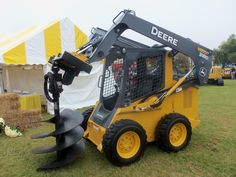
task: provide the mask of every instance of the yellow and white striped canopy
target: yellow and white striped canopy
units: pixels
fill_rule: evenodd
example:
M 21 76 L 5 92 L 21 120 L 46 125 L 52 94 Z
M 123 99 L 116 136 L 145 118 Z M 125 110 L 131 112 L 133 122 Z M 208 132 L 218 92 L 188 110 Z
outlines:
M 56 55 L 66 50 L 69 51 L 74 51 L 84 44 L 87 40 L 87 36 L 75 25 L 67 18 L 59 21 L 56 21 L 42 28 L 36 27 L 32 27 L 26 30 L 14 35 L 8 36 L 0 35 L 0 63 L 4 64 L 23 65 L 27 64 L 31 65 L 36 64 L 46 64 L 51 55 Z

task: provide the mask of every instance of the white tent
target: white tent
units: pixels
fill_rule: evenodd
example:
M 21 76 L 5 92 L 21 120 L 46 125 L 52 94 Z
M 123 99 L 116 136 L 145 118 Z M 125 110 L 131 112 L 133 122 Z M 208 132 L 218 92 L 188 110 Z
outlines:
M 29 93 L 37 93 L 43 96 L 43 76 L 49 69 L 47 62 L 51 55 L 56 55 L 64 51 L 74 51 L 77 49 L 87 41 L 87 36 L 75 25 L 67 18 L 62 20 L 54 22 L 44 27 L 32 27 L 28 29 L 12 35 L 0 35 L 0 77 L 1 81 L 0 83 L 1 91 L 7 90 L 8 92 Z M 99 90 L 97 87 L 97 81 L 102 69 L 102 65 L 98 63 L 93 64 L 93 69 L 90 75 L 83 73 L 81 73 L 79 77 L 75 79 L 74 83 L 70 86 L 65 86 L 64 91 L 60 99 L 62 108 L 78 108 L 88 106 L 94 104 L 97 99 L 99 94 Z

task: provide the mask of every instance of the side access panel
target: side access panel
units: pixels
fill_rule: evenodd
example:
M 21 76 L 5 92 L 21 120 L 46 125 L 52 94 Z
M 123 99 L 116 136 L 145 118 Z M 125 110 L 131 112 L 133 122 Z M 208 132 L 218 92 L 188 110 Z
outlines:
M 172 103 L 173 105 L 173 110 L 176 114 L 177 113 L 184 115 L 187 119 L 188 118 L 191 124 L 192 128 L 194 128 L 198 126 L 200 122 L 199 117 L 198 105 L 198 101 L 199 95 L 198 96 L 199 89 L 196 87 L 190 87 L 173 95 Z M 181 90 L 181 88 L 179 89 Z

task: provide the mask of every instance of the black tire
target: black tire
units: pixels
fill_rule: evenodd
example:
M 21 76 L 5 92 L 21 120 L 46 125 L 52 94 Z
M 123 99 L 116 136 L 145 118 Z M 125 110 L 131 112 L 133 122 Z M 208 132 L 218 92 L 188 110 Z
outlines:
M 224 80 L 222 79 L 217 79 L 217 85 L 222 86 L 224 86 Z
M 106 155 L 106 156 L 111 163 L 117 166 L 123 166 L 128 165 L 135 162 L 139 160 L 144 153 L 147 141 L 146 142 L 147 137 L 144 128 L 136 122 L 131 120 L 123 119 L 112 124 L 106 131 L 105 135 L 104 135 L 102 144 L 103 146 L 103 150 Z M 132 157 L 128 158 L 124 158 L 120 156 L 117 150 L 117 146 L 118 140 L 123 134 L 130 131 L 135 132 L 137 136 L 138 135 L 140 142 L 139 141 L 139 146 L 137 151 Z
M 170 114 L 161 119 L 159 123 L 158 124 L 156 131 L 156 137 L 157 143 L 161 149 L 167 152 L 177 152 L 187 147 L 191 139 L 192 132 L 192 128 L 190 123 L 187 118 L 179 114 L 173 113 L 171 114 Z M 186 137 L 181 145 L 177 146 L 173 146 L 175 145 L 171 144 L 170 137 L 170 131 L 173 126 L 178 123 L 182 123 L 185 126 L 186 130 Z
M 81 126 L 85 131 L 87 128 L 87 124 L 88 120 L 94 109 L 92 106 L 91 108 L 89 108 L 82 113 L 82 114 L 84 118 L 83 123 L 82 121 Z

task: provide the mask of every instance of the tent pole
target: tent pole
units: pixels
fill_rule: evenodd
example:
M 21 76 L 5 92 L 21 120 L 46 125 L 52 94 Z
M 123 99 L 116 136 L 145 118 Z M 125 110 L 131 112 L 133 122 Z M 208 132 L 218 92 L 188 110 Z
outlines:
M 4 65 L 0 64 L 0 76 L 1 84 L 1 88 L 0 92 L 3 93 L 4 93 L 5 87 L 4 88 L 3 74 L 3 66 Z
M 11 92 L 10 82 L 9 73 L 8 66 L 6 66 L 6 82 L 7 92 Z

